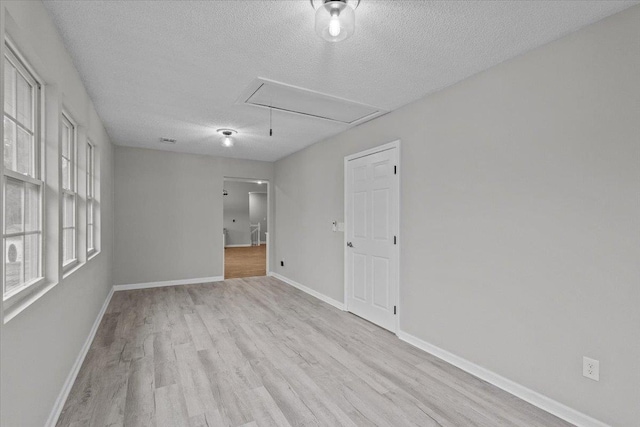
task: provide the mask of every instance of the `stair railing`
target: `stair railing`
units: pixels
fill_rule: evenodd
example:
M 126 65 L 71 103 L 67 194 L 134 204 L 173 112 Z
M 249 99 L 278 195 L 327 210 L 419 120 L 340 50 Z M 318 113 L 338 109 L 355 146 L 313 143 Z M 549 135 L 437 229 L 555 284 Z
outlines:
M 256 223 L 258 224 L 250 224 L 251 241 L 251 245 L 254 246 L 260 246 L 261 242 L 261 230 L 260 223 Z

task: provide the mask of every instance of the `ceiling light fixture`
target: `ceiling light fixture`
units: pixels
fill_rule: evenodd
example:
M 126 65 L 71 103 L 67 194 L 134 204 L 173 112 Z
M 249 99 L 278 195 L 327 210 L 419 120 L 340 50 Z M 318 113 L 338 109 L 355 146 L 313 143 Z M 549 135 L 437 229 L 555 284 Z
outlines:
M 234 136 L 238 132 L 232 129 L 218 129 L 217 132 L 223 136 L 222 140 L 221 145 L 225 147 L 231 147 L 235 144 L 234 143 L 233 139 L 231 138 L 233 134 Z
M 355 10 L 358 6 L 361 0 L 310 0 L 312 6 L 316 9 L 315 22 L 315 30 L 318 35 L 327 41 L 334 42 L 338 42 L 344 40 L 352 35 L 355 30 Z

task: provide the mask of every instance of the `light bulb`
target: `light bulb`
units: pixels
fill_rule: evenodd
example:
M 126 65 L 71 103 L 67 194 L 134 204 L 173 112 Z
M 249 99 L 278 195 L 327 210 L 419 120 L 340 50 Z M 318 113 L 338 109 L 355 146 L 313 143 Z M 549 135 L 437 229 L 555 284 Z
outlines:
M 220 139 L 220 144 L 224 147 L 231 147 L 234 145 L 234 141 L 232 138 L 233 134 L 234 136 L 238 132 L 232 129 L 227 129 L 223 128 L 221 129 L 217 129 L 217 133 L 219 133 L 222 137 L 221 141 Z
M 322 1 L 322 5 L 317 8 L 315 18 L 315 30 L 318 35 L 327 41 L 332 42 L 338 42 L 344 40 L 353 34 L 355 29 L 355 18 L 354 7 L 345 0 L 311 0 L 319 3 Z
M 339 17 L 337 15 L 333 15 L 331 19 L 329 25 L 329 33 L 332 37 L 336 37 L 340 35 L 341 29 L 341 25 Z

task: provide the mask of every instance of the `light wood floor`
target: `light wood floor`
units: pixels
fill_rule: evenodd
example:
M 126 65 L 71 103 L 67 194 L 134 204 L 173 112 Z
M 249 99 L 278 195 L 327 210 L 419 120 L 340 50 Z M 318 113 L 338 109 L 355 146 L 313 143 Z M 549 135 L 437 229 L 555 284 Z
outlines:
M 266 245 L 243 247 L 235 247 L 225 248 L 225 279 L 264 276 L 266 275 Z
M 350 314 L 343 312 L 273 278 L 233 279 L 209 284 L 115 292 L 59 420 L 57 426 L 342 426 L 568 426 L 564 422 L 452 366 L 397 339 L 394 335 Z

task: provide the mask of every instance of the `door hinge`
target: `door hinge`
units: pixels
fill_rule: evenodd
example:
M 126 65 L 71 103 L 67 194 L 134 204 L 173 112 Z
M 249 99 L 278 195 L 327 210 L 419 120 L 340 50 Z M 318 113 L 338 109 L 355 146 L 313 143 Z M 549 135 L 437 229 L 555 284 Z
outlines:
M 394 165 L 394 175 L 397 175 L 397 167 L 398 166 Z
M 397 306 L 394 306 L 394 315 L 398 314 L 397 313 Z
M 394 236 L 393 242 L 394 240 L 394 245 L 398 244 L 397 243 L 397 236 Z

